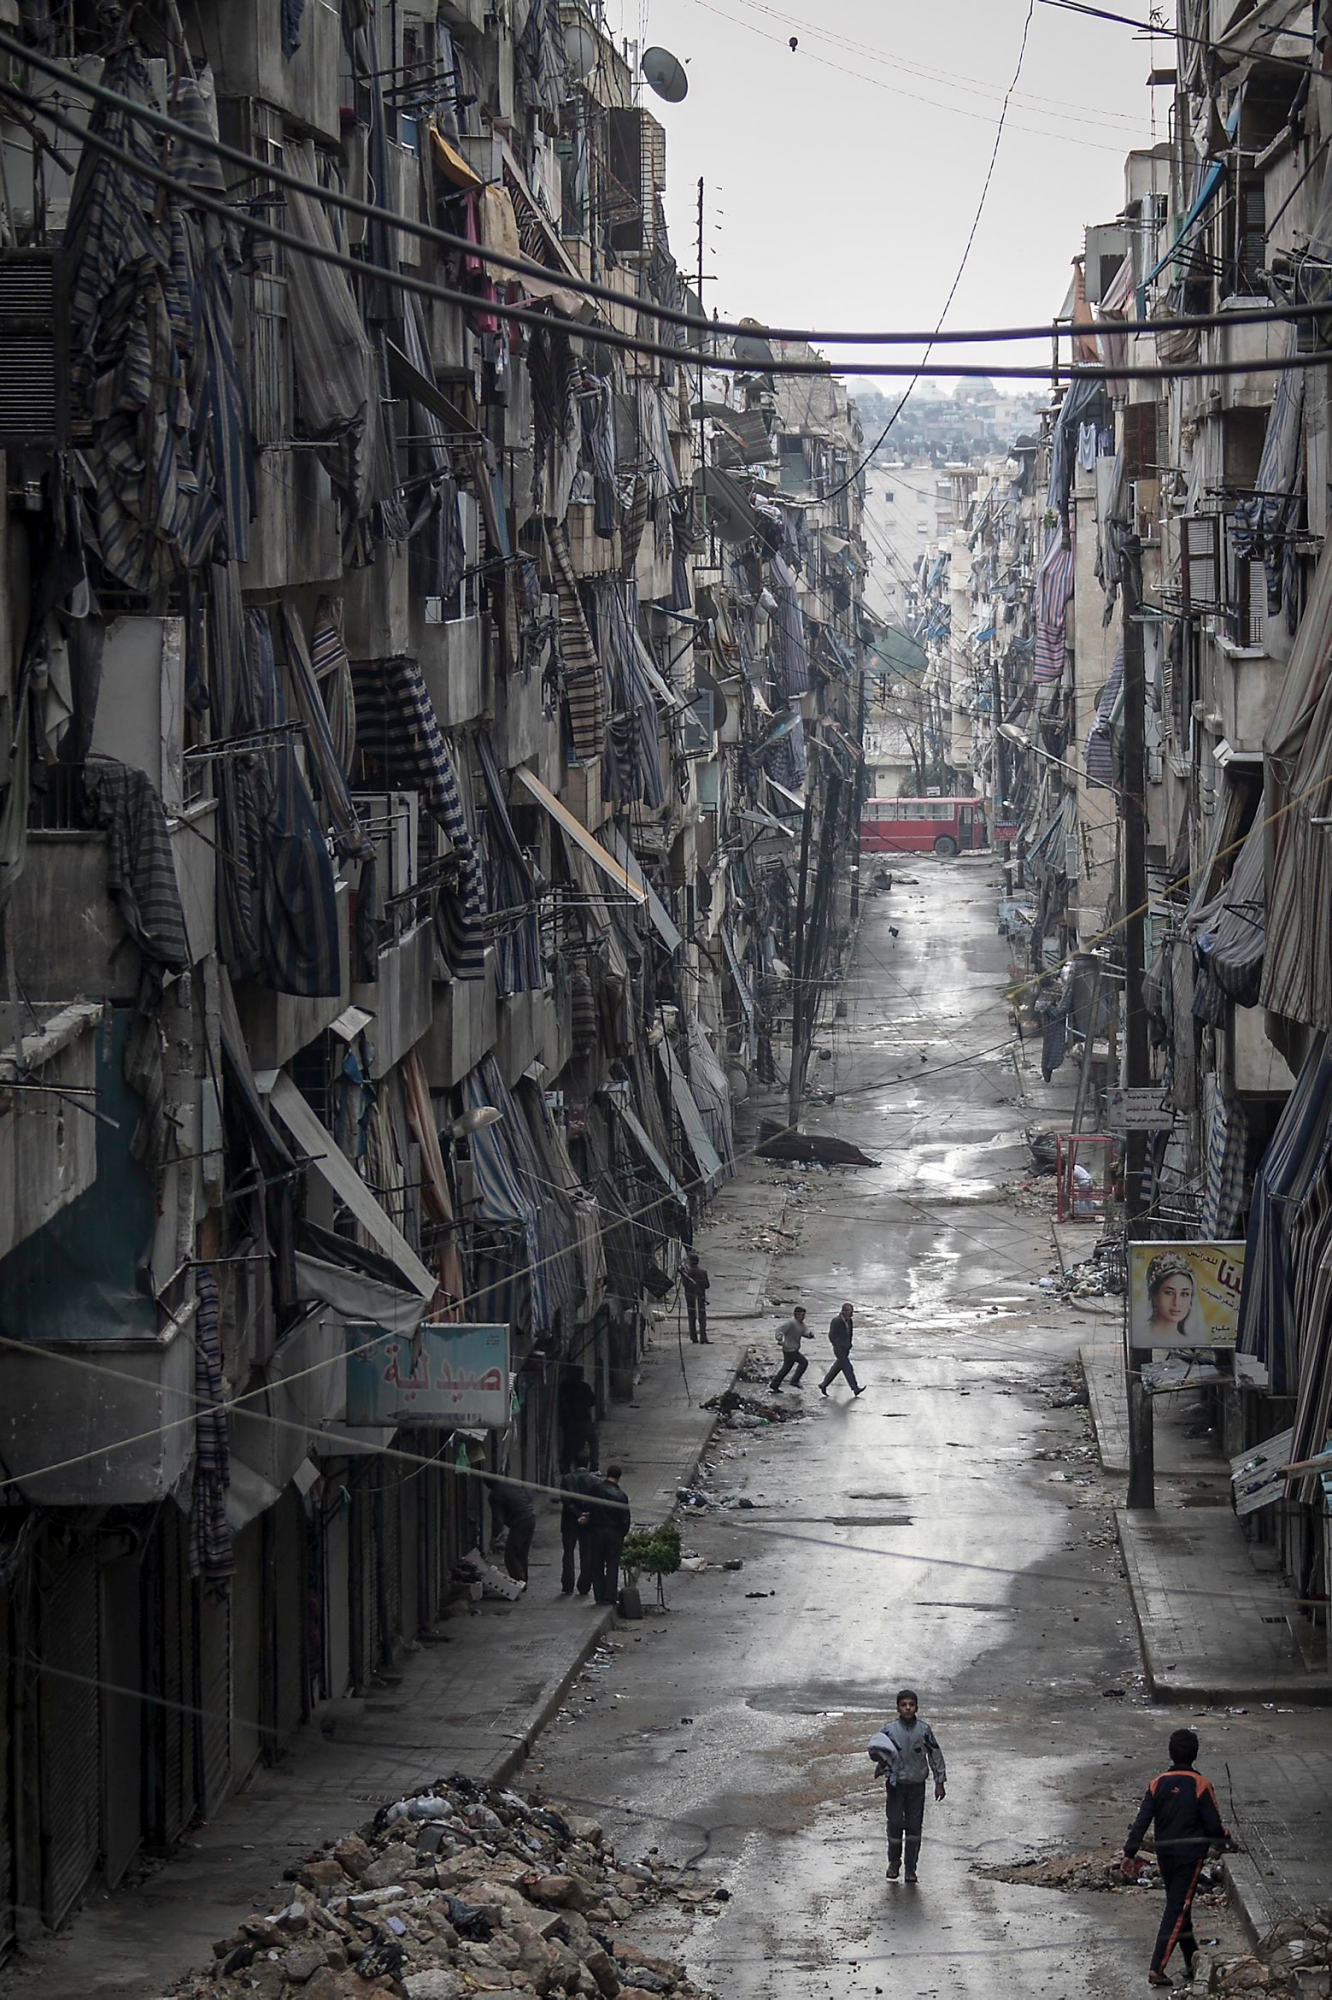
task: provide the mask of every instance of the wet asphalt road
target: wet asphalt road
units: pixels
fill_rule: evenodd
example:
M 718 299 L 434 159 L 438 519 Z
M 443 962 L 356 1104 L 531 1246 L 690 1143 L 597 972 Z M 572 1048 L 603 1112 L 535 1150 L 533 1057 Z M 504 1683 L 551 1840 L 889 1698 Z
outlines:
M 727 2000 L 890 1995 L 982 1996 L 1140 1993 L 1159 1910 L 1157 1895 L 1070 1893 L 978 1877 L 972 1866 L 1117 1845 L 1179 1713 L 1153 1714 L 1142 1701 L 1131 1609 L 1108 1538 L 1110 1484 L 1085 1454 L 1091 1435 L 1085 1410 L 1061 1406 L 1088 1323 L 1035 1289 L 1052 1258 L 1048 1225 L 1001 1198 L 1001 1187 L 1025 1173 L 1022 1126 L 1054 1122 L 1071 1085 L 1041 1086 L 1037 1049 L 1016 1050 L 991 864 L 920 862 L 887 899 L 871 898 L 847 989 L 848 1015 L 824 1039 L 834 1055 L 813 1067 L 838 1093 L 810 1122 L 857 1142 L 882 1165 L 819 1176 L 750 1164 L 801 1216 L 801 1244 L 772 1269 L 773 1320 L 755 1324 L 766 1357 L 777 1320 L 802 1301 L 816 1330 L 796 1424 L 717 1436 L 705 1482 L 713 1492 L 751 1498 L 754 1511 L 717 1509 L 682 1521 L 686 1549 L 745 1566 L 671 1578 L 668 1615 L 620 1627 L 613 1657 L 584 1676 L 529 1769 L 555 1798 L 586 1801 L 627 1856 L 655 1849 L 730 1892 L 719 1907 L 656 1919 L 654 1937 Z M 949 1760 L 948 1799 L 928 1804 L 919 1888 L 884 1882 L 883 1795 L 863 1751 L 903 1682 L 916 1686 Z M 827 1322 L 845 1297 L 858 1307 L 854 1361 L 866 1392 L 855 1401 L 841 1382 L 821 1398 Z M 1198 1934 L 1238 1935 L 1227 1915 L 1200 1908 Z

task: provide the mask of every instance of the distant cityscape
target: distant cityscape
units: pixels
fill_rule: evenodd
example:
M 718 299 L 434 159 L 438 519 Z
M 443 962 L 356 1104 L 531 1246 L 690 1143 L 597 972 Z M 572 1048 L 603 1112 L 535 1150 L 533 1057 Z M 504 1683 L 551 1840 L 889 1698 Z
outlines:
M 933 382 L 918 382 L 875 459 L 882 461 L 927 461 L 934 464 L 975 460 L 1008 447 L 1021 433 L 1034 429 L 1047 399 L 1045 392 L 1007 395 L 986 378 L 961 382 L 950 393 Z M 883 389 L 875 378 L 847 380 L 864 428 L 867 447 L 883 432 L 901 399 L 901 388 Z

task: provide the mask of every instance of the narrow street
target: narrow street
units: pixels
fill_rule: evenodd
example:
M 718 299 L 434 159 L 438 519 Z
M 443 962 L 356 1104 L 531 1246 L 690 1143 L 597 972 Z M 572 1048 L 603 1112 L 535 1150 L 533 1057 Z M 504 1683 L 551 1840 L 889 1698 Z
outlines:
M 1035 1065 L 1015 1073 L 992 868 L 914 859 L 889 898 L 870 898 L 834 1046 L 837 1101 L 815 1119 L 882 1161 L 873 1171 L 748 1169 L 810 1188 L 800 1248 L 774 1266 L 771 1322 L 757 1322 L 759 1351 L 773 1356 L 772 1325 L 802 1301 L 816 1330 L 797 1423 L 758 1432 L 719 1431 L 702 1484 L 754 1506 L 682 1514 L 682 1538 L 711 1567 L 668 1580 L 669 1614 L 618 1628 L 612 1663 L 587 1672 L 528 1767 L 550 1793 L 598 1814 L 621 1849 L 696 1860 L 702 1884 L 726 1888 L 730 1899 L 666 1936 L 699 1980 L 729 1995 L 992 1995 L 1013 1982 L 1038 1994 L 1138 1991 L 1159 1912 L 1157 1894 L 1070 1893 L 984 1878 L 975 1868 L 1117 1843 L 1180 1715 L 1145 1708 L 1131 1609 L 1109 1530 L 1109 1484 L 1096 1466 L 1085 1409 L 1067 1404 L 1088 1322 L 1035 1289 L 1052 1256 L 1046 1223 L 1001 1199 L 1001 1187 L 1024 1172 L 1022 1131 L 1052 1099 Z M 884 1882 L 883 1796 L 863 1750 L 904 1682 L 917 1688 L 949 1761 L 946 1803 L 928 1803 L 919 1888 Z M 828 1320 L 845 1297 L 858 1309 L 854 1361 L 866 1393 L 854 1402 L 842 1382 L 821 1398 Z M 1239 1936 L 1232 1917 L 1200 1907 L 1199 1935 Z

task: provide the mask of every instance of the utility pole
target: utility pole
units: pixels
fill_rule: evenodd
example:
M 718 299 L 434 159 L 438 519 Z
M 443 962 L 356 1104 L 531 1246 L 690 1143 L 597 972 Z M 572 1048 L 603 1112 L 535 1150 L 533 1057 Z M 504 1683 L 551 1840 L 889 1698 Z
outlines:
M 858 673 L 858 694 L 856 732 L 856 745 L 860 755 L 860 763 L 856 771 L 854 793 L 854 808 L 849 816 L 848 835 L 848 852 L 850 856 L 851 883 L 849 921 L 854 925 L 859 915 L 861 884 L 860 869 L 860 825 L 868 792 L 866 780 L 865 747 L 866 671 L 862 664 Z
M 842 780 L 836 773 L 829 773 L 825 786 L 816 871 L 807 931 L 798 910 L 798 922 L 801 934 L 800 975 L 793 1018 L 792 1046 L 788 1109 L 791 1129 L 798 1128 L 805 1079 L 818 1013 L 818 999 L 825 971 Z M 802 840 L 802 884 L 806 877 L 808 856 Z
M 808 776 L 802 823 L 798 876 L 796 917 L 792 955 L 792 1019 L 790 1060 L 788 1082 L 788 1128 L 798 1130 L 803 1089 L 802 1030 L 802 1005 L 809 954 L 806 949 L 806 919 L 808 878 L 813 810 L 814 778 L 812 770 Z
M 1123 621 L 1123 723 L 1124 767 L 1120 806 L 1123 840 L 1124 930 L 1126 971 L 1123 1081 L 1131 1088 L 1151 1083 L 1148 1023 L 1144 1000 L 1145 916 L 1147 899 L 1146 822 L 1145 685 L 1143 630 L 1138 618 L 1141 592 L 1141 543 L 1136 535 L 1126 538 L 1121 555 L 1121 594 Z M 1141 1355 L 1131 1345 L 1131 1301 L 1125 1292 L 1125 1345 L 1130 1457 L 1127 1505 L 1131 1508 L 1154 1509 L 1154 1416 L 1151 1398 L 1141 1376 Z M 1147 1134 L 1129 1130 L 1126 1136 L 1125 1245 L 1141 1233 L 1146 1217 L 1145 1178 Z

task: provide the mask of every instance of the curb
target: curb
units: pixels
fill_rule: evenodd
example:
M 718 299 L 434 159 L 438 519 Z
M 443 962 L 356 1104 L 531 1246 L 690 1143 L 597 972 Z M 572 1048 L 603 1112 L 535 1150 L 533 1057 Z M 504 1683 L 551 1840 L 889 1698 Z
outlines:
M 1244 1854 L 1226 1855 L 1223 1864 L 1224 1877 L 1231 1902 L 1240 1918 L 1250 1942 L 1257 1945 L 1279 1920 L 1281 1913 L 1260 1871 L 1250 1855 Z
M 1107 1434 L 1112 1427 L 1101 1420 L 1101 1395 L 1097 1382 L 1097 1370 L 1090 1364 L 1091 1358 L 1088 1348 L 1079 1345 L 1078 1365 L 1088 1397 L 1088 1408 L 1093 1425 L 1098 1456 L 1103 1471 L 1109 1474 L 1122 1475 L 1128 1472 L 1127 1457 L 1112 1457 L 1107 1456 Z
M 541 1734 L 561 1707 L 567 1694 L 600 1640 L 617 1625 L 614 1607 L 609 1607 L 584 1631 L 574 1656 L 550 1675 L 533 1704 L 518 1736 L 489 1762 L 480 1775 L 480 1782 L 499 1786 L 510 1782 L 536 1747 Z M 681 1473 L 677 1484 L 692 1484 L 699 1464 L 712 1442 L 720 1412 L 709 1412 L 710 1421 L 695 1453 Z M 736 1386 L 744 1354 L 740 1355 L 727 1388 L 719 1392 L 719 1397 Z M 673 1521 L 679 1510 L 679 1502 L 674 1502 L 663 1519 Z

